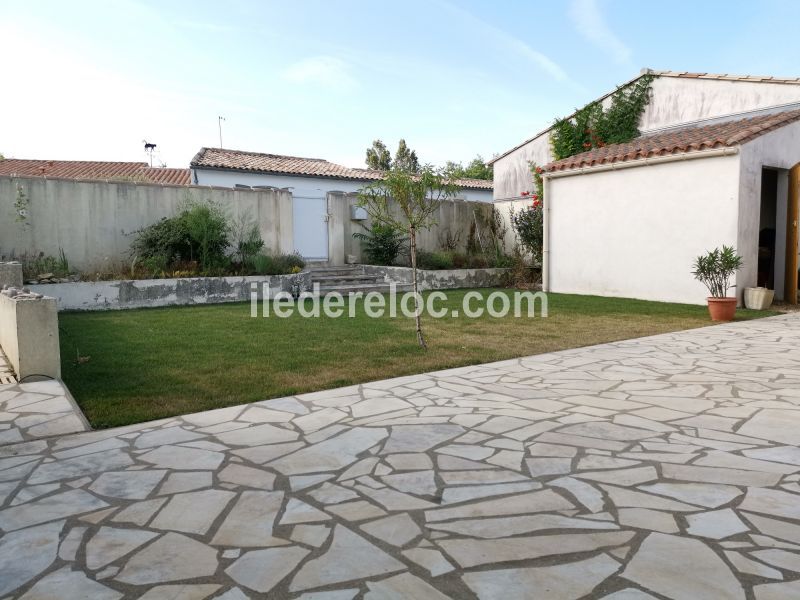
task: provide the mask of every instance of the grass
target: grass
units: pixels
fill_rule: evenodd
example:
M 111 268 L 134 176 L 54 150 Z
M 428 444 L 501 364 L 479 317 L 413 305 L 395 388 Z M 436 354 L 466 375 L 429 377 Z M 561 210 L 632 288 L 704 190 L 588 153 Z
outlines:
M 282 396 L 446 368 L 474 364 L 710 325 L 706 307 L 601 297 L 549 294 L 549 318 L 424 318 L 424 328 L 430 349 L 424 351 L 416 346 L 412 318 L 367 318 L 359 302 L 356 318 L 251 318 L 249 303 L 85 313 L 61 313 L 60 320 L 63 378 L 94 428 L 111 427 Z M 459 309 L 466 290 L 450 290 L 444 306 Z M 737 321 L 775 314 L 738 310 Z M 91 358 L 78 362 L 77 355 Z

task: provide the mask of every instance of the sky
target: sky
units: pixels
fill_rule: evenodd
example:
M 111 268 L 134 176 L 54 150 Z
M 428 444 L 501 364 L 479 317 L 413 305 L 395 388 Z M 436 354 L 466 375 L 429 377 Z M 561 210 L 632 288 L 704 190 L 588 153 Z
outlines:
M 143 140 L 158 144 L 154 164 L 185 168 L 201 146 L 220 146 L 218 117 L 222 115 L 222 146 L 228 148 L 326 159 L 353 167 L 363 167 L 366 147 L 379 137 L 393 150 L 403 137 L 424 163 L 466 162 L 479 154 L 486 159 L 503 152 L 545 128 L 554 120 L 636 76 L 642 68 L 800 77 L 800 37 L 796 33 L 800 4 L 795 0 L 729 1 L 703 0 L 656 2 L 637 0 L 500 1 L 408 0 L 401 2 L 342 0 L 247 1 L 43 0 L 0 0 L 0 151 L 5 157 L 77 160 L 146 160 Z

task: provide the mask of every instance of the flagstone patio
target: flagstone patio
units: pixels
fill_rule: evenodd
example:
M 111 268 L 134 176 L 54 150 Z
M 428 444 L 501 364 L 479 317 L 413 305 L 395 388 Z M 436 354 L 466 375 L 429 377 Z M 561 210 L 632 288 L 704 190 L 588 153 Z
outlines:
M 0 448 L 0 598 L 181 599 L 307 598 L 335 600 L 408 598 L 553 599 L 602 598 L 625 600 L 654 598 L 771 600 L 800 597 L 800 315 L 789 315 L 390 380 L 223 409 L 125 428 L 34 439 L 29 428 L 14 426 L 22 438 Z M 21 386 L 0 386 L 0 410 L 26 405 L 37 390 Z

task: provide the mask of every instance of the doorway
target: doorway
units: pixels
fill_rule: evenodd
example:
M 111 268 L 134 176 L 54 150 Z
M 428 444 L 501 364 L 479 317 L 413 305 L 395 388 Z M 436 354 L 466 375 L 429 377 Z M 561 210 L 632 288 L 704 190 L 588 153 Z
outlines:
M 783 280 L 785 253 L 778 252 L 780 247 L 785 248 L 785 234 L 779 226 L 778 219 L 779 206 L 778 191 L 778 170 L 769 168 L 762 168 L 761 195 L 758 243 L 757 286 L 777 290 L 780 286 L 776 286 L 776 279 Z M 778 237 L 784 238 L 779 242 Z M 779 272 L 780 276 L 776 277 Z
M 294 195 L 293 200 L 293 234 L 295 251 L 307 260 L 318 261 L 328 261 L 328 222 L 329 218 L 327 206 L 327 199 L 323 197 L 302 197 Z

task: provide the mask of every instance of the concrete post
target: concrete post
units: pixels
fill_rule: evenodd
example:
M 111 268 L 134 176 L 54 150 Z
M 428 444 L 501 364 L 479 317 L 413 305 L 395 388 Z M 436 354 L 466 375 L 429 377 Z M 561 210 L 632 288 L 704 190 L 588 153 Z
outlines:
M 22 288 L 23 284 L 23 273 L 21 263 L 14 261 L 9 262 L 0 262 L 0 290 L 4 286 L 11 287 Z
M 32 375 L 40 375 L 60 380 L 61 372 L 57 308 L 56 299 L 33 293 L 12 292 L 5 289 L 0 295 L 0 344 L 19 380 Z

